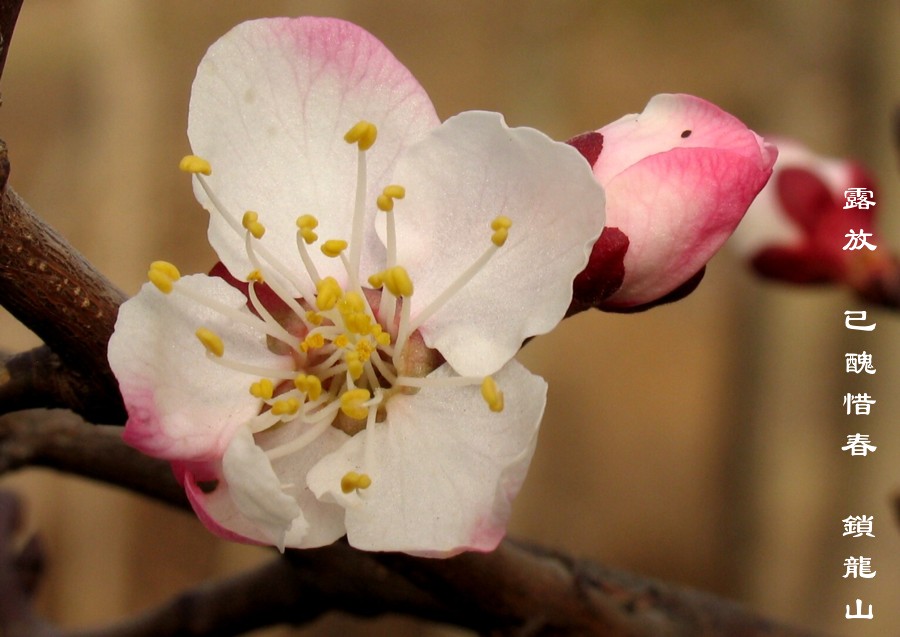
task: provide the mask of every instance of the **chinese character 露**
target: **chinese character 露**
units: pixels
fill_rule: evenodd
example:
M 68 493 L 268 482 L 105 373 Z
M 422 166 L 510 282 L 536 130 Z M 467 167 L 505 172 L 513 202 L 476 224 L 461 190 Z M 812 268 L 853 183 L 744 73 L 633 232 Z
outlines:
M 845 199 L 845 204 L 844 209 L 850 209 L 854 208 L 863 209 L 868 209 L 872 206 L 876 205 L 875 201 L 871 199 L 874 195 L 873 191 L 862 188 L 851 188 L 844 191 Z
M 863 372 L 870 374 L 875 374 L 876 370 L 873 365 L 872 355 L 864 351 L 860 353 L 845 353 L 846 365 L 846 372 L 859 374 Z
M 870 579 L 876 577 L 877 571 L 871 571 L 871 558 L 862 556 L 856 557 L 851 556 L 844 560 L 845 572 L 843 578 L 849 577 Z
M 864 536 L 874 537 L 873 530 L 873 522 L 874 516 L 861 515 L 857 516 L 852 515 L 842 520 L 844 528 L 843 536 L 851 535 L 856 538 Z
M 869 452 L 873 452 L 878 448 L 875 446 L 870 444 L 869 435 L 856 433 L 847 436 L 847 445 L 840 447 L 844 451 L 851 451 L 851 456 L 866 456 Z
M 878 401 L 869 397 L 867 393 L 854 395 L 850 393 L 844 395 L 843 403 L 846 407 L 846 414 L 851 415 L 851 408 L 854 415 L 869 415 L 871 410 L 871 405 Z
M 877 324 L 873 323 L 869 325 L 856 325 L 857 322 L 865 322 L 867 317 L 867 313 L 865 310 L 859 311 L 854 311 L 848 310 L 844 312 L 845 316 L 845 327 L 848 329 L 866 331 L 873 331 Z
M 873 619 L 872 605 L 868 604 L 868 614 L 862 614 L 862 601 L 859 599 L 856 600 L 856 614 L 851 614 L 850 605 L 845 605 L 846 610 L 845 619 Z
M 873 236 L 873 233 L 864 232 L 861 228 L 858 232 L 851 230 L 844 236 L 850 240 L 841 249 L 847 251 L 860 250 L 867 247 L 870 251 L 875 250 L 877 246 L 868 242 L 866 238 Z

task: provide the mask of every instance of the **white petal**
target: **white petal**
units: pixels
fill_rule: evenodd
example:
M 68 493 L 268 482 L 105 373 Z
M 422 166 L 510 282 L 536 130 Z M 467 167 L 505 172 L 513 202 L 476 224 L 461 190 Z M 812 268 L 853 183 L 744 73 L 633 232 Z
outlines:
M 407 268 L 414 284 L 413 317 L 435 298 L 490 246 L 490 222 L 500 214 L 513 220 L 508 241 L 476 276 L 420 329 L 428 346 L 438 349 L 461 375 L 486 375 L 497 370 L 516 353 L 525 338 L 550 331 L 563 317 L 571 301 L 573 278 L 585 267 L 590 249 L 602 229 L 604 218 L 604 194 L 581 155 L 568 145 L 555 142 L 533 128 L 508 128 L 499 113 L 467 112 L 450 119 L 403 155 L 397 167 L 397 182 L 407 187 L 407 198 L 395 207 L 399 263 Z
M 296 501 L 285 493 L 265 452 L 256 445 L 248 427 L 242 427 L 237 430 L 223 456 L 222 465 L 223 476 L 230 488 L 231 496 L 239 512 L 267 534 L 267 539 L 283 552 L 287 532 L 292 529 L 299 538 L 306 534 L 309 527 Z
M 510 512 L 510 504 L 522 484 L 533 453 L 546 395 L 546 383 L 513 360 L 494 376 L 505 395 L 506 408 L 500 414 L 489 411 L 481 396 L 479 387 L 427 387 L 414 395 L 396 394 L 387 404 L 387 420 L 349 440 L 339 451 L 323 459 L 307 476 L 311 488 L 319 497 L 345 503 L 348 539 L 353 546 L 366 550 L 402 551 L 418 555 L 447 556 L 466 550 L 492 551 L 503 537 Z M 350 500 L 341 492 L 339 484 L 344 474 L 350 470 L 370 474 L 373 484 Z M 438 379 L 455 375 L 448 365 L 441 366 L 428 377 Z M 370 445 L 371 465 L 366 466 L 366 445 Z
M 318 216 L 320 239 L 349 238 L 356 186 L 357 149 L 343 141 L 343 134 L 363 118 L 379 126 L 378 143 L 368 152 L 369 180 L 367 230 L 362 269 L 368 274 L 381 267 L 383 250 L 371 229 L 375 197 L 387 183 L 397 156 L 405 146 L 439 123 L 428 97 L 406 68 L 375 38 L 355 25 L 329 18 L 277 18 L 242 23 L 216 42 L 201 61 L 192 90 L 188 131 L 193 151 L 211 162 L 213 173 L 208 179 L 220 199 L 238 219 L 247 210 L 257 211 L 268 230 L 262 242 L 281 262 L 302 273 L 295 243 L 295 218 L 304 213 Z M 241 238 L 213 214 L 210 225 L 210 241 L 231 273 L 241 279 L 252 269 L 245 256 Z M 315 246 L 314 255 L 323 276 L 332 274 L 342 281 L 345 277 L 339 261 L 324 258 Z M 195 182 L 197 198 L 208 210 L 212 204 Z
M 148 282 L 138 294 L 121 306 L 108 352 L 110 365 L 117 378 L 130 417 L 124 435 L 127 442 L 148 454 L 168 459 L 204 460 L 221 456 L 236 429 L 258 413 L 260 401 L 249 394 L 248 387 L 256 378 L 224 367 L 207 358 L 204 347 L 194 335 L 199 326 L 209 328 L 223 340 L 227 357 L 249 364 L 282 370 L 292 367 L 291 357 L 275 355 L 267 349 L 264 334 L 174 292 L 166 296 Z M 245 297 L 221 279 L 199 275 L 181 277 L 175 285 L 187 288 L 250 316 Z

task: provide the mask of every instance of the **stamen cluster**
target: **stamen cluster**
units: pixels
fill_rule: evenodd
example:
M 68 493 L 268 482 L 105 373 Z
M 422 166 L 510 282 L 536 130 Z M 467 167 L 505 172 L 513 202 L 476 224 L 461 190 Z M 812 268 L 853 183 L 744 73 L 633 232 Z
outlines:
M 162 293 L 183 293 L 238 322 L 246 323 L 261 331 L 275 349 L 293 358 L 293 371 L 259 369 L 227 358 L 225 342 L 213 331 L 201 325 L 195 332 L 211 361 L 258 377 L 247 385 L 251 395 L 260 400 L 260 414 L 246 424 L 252 433 L 259 433 L 283 423 L 301 421 L 302 433 L 294 439 L 266 451 L 270 461 L 301 450 L 332 425 L 353 436 L 383 419 L 385 402 L 397 391 L 415 391 L 430 384 L 481 384 L 481 393 L 491 412 L 503 411 L 503 395 L 492 378 L 455 377 L 438 380 L 403 375 L 404 356 L 414 332 L 488 262 L 493 254 L 506 242 L 512 221 L 501 215 L 491 223 L 491 242 L 487 250 L 453 284 L 413 318 L 410 302 L 415 286 L 406 268 L 397 264 L 393 212 L 396 200 L 405 198 L 405 187 L 389 184 L 376 199 L 376 208 L 387 215 L 387 267 L 367 277 L 368 288 L 362 288 L 359 270 L 359 246 L 365 206 L 366 180 L 366 153 L 375 143 L 378 129 L 372 124 L 361 120 L 345 134 L 345 141 L 358 146 L 357 196 L 350 239 L 327 239 L 318 246 L 326 257 L 342 260 L 346 274 L 345 285 L 332 276 L 321 277 L 308 249 L 319 241 L 317 217 L 307 213 L 296 219 L 298 255 L 315 287 L 315 294 L 295 299 L 278 279 L 295 280 L 290 268 L 275 261 L 260 243 L 267 230 L 257 211 L 246 211 L 239 222 L 220 202 L 204 177 L 212 174 L 209 162 L 197 156 L 186 156 L 179 168 L 196 176 L 217 211 L 236 232 L 242 233 L 247 258 L 256 268 L 247 275 L 247 296 L 253 315 L 229 309 L 175 285 L 181 275 L 173 264 L 159 261 L 152 264 L 147 277 Z M 261 300 L 257 287 L 266 284 L 290 310 L 288 317 L 275 317 Z M 343 493 L 369 488 L 373 480 L 368 474 L 349 470 L 340 481 Z

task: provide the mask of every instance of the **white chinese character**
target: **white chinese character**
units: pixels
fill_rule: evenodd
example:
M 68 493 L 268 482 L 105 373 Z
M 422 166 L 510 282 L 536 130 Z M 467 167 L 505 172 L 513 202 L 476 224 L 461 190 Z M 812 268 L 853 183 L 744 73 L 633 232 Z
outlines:
M 844 236 L 850 240 L 841 249 L 847 251 L 860 250 L 867 247 L 870 251 L 876 250 L 877 246 L 868 242 L 866 238 L 873 236 L 873 233 L 864 232 L 861 228 L 858 232 L 851 230 Z
M 848 310 L 844 312 L 845 316 L 845 327 L 848 329 L 866 331 L 873 331 L 878 323 L 873 323 L 870 325 L 856 325 L 853 323 L 866 321 L 867 313 L 865 310 L 861 311 L 852 311 Z
M 846 365 L 846 372 L 859 374 L 863 372 L 870 374 L 875 374 L 876 370 L 873 365 L 873 359 L 871 354 L 864 351 L 860 353 L 845 353 Z
M 869 435 L 856 433 L 858 434 L 847 435 L 847 444 L 841 448 L 844 451 L 850 450 L 852 456 L 866 456 L 869 452 L 874 452 L 877 448 L 876 446 L 869 444 Z
M 852 407 L 854 415 L 869 415 L 871 410 L 871 405 L 878 401 L 871 399 L 867 393 L 854 395 L 850 393 L 844 395 L 843 403 L 846 407 L 846 413 L 850 416 Z
M 844 530 L 843 536 L 852 535 L 855 539 L 864 535 L 870 537 L 874 537 L 873 530 L 873 522 L 874 516 L 868 516 L 864 515 L 856 516 L 851 515 L 843 520 Z
M 850 209 L 854 208 L 863 209 L 868 209 L 877 203 L 869 198 L 875 197 L 873 191 L 861 188 L 851 188 L 844 191 L 846 201 L 843 209 Z
M 862 556 L 856 557 L 851 556 L 844 560 L 845 572 L 843 578 L 849 577 L 870 579 L 876 577 L 877 571 L 871 571 L 871 558 Z
M 868 606 L 868 613 L 863 615 L 862 610 L 862 602 L 859 598 L 856 601 L 856 614 L 852 615 L 849 605 L 845 605 L 846 610 L 845 619 L 873 619 L 872 605 L 870 603 Z

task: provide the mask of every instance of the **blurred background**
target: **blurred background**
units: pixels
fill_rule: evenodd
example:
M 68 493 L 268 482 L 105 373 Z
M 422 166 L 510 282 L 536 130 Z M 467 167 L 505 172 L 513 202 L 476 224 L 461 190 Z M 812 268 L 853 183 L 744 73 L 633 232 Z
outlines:
M 900 100 L 900 8 L 888 0 L 602 1 L 253 1 L 25 0 L 3 78 L 0 135 L 9 144 L 13 185 L 31 205 L 128 294 L 137 291 L 153 259 L 173 260 L 183 272 L 206 271 L 215 259 L 205 240 L 206 219 L 176 161 L 189 150 L 185 134 L 189 90 L 197 63 L 208 45 L 239 21 L 262 16 L 314 14 L 347 18 L 373 32 L 407 65 L 429 92 L 442 118 L 470 108 L 501 111 L 511 125 L 529 125 L 561 140 L 640 110 L 659 92 L 691 92 L 722 106 L 759 132 L 793 137 L 826 154 L 857 157 L 871 167 L 881 182 L 875 196 L 885 238 L 900 251 L 898 163 L 890 142 L 890 116 Z M 699 290 L 680 303 L 637 315 L 582 314 L 526 346 L 519 359 L 550 382 L 549 403 L 533 467 L 516 505 L 510 533 L 607 564 L 726 595 L 775 618 L 843 634 L 880 636 L 900 633 L 900 532 L 890 501 L 900 488 L 900 395 L 900 316 L 869 308 L 876 332 L 850 332 L 843 327 L 843 310 L 865 308 L 840 290 L 791 288 L 756 280 L 727 250 L 714 259 Z M 209 535 L 195 519 L 110 488 L 31 469 L 0 482 L 27 497 L 30 527 L 44 534 L 51 560 L 39 603 L 44 613 L 67 628 L 93 625 L 147 608 L 192 583 L 239 570 L 270 556 L 266 551 L 225 543 Z M 445 630 L 392 619 L 369 623 L 334 617 L 302 630 L 270 629 L 264 635 L 453 634 Z M 6 315 L 0 319 L 0 348 L 17 351 L 37 344 L 36 338 Z M 844 373 L 844 353 L 863 350 L 873 353 L 877 374 L 864 379 Z M 878 401 L 864 422 L 844 415 L 843 394 L 865 391 Z M 873 514 L 876 538 L 842 538 L 842 518 Z M 849 432 L 866 431 L 879 451 L 857 459 L 839 451 Z M 844 579 L 844 560 L 850 556 L 871 556 L 875 579 Z M 848 621 L 842 615 L 857 597 L 874 607 L 875 619 Z

